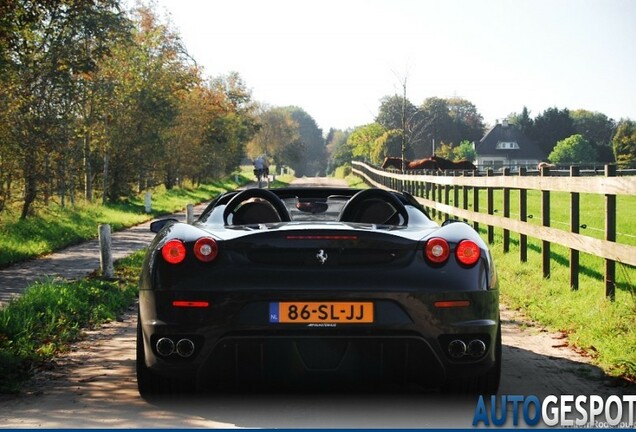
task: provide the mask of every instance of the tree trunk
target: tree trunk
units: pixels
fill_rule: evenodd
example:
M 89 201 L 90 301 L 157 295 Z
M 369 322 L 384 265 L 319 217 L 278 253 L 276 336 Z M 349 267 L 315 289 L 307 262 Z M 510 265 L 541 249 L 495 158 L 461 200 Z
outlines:
M 31 206 L 36 199 L 38 186 L 37 183 L 37 145 L 32 142 L 32 137 L 24 137 L 27 139 L 31 139 L 26 145 L 25 149 L 23 170 L 24 178 L 24 199 L 20 219 L 26 219 L 31 210 Z
M 93 203 L 93 179 L 92 166 L 90 144 L 90 132 L 86 131 L 84 138 L 84 150 L 83 154 L 84 158 L 85 189 L 85 199 L 89 202 Z
M 110 191 L 109 182 L 109 158 L 108 154 L 104 155 L 103 179 L 103 198 L 102 200 L 103 204 L 107 204 Z

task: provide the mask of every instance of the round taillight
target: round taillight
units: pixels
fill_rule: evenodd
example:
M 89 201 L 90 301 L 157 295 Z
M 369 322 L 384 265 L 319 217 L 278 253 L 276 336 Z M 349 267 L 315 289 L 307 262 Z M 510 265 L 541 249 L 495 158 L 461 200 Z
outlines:
M 181 262 L 185 259 L 186 255 L 186 249 L 184 243 L 180 240 L 176 239 L 172 239 L 165 243 L 162 249 L 162 255 L 165 261 L 171 264 L 177 264 Z
M 425 249 L 425 255 L 428 260 L 433 263 L 438 264 L 444 263 L 448 258 L 450 254 L 450 248 L 447 241 L 442 238 L 432 238 L 427 241 Z
M 479 260 L 481 251 L 478 245 L 474 242 L 470 240 L 462 240 L 457 246 L 455 252 L 458 261 L 465 265 L 473 265 Z
M 194 253 L 197 258 L 198 259 L 203 262 L 209 262 L 213 260 L 217 257 L 218 253 L 218 246 L 215 240 L 211 238 L 207 237 L 202 237 L 195 242 L 194 249 Z

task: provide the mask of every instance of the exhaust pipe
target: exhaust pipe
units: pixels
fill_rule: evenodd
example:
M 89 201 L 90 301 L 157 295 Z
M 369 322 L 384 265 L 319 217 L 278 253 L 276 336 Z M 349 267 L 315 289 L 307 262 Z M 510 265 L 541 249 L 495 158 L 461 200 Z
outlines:
M 448 351 L 449 355 L 453 358 L 459 358 L 463 357 L 466 353 L 466 348 L 467 350 L 466 344 L 461 340 L 457 339 L 452 341 L 451 341 L 448 346 Z
M 195 350 L 195 346 L 193 342 L 189 339 L 182 339 L 180 340 L 179 340 L 176 346 L 176 352 L 182 357 L 186 358 L 192 356 Z
M 175 345 L 174 343 L 171 339 L 164 337 L 158 340 L 156 344 L 156 349 L 159 354 L 163 356 L 168 356 L 175 352 Z
M 476 339 L 471 341 L 468 345 L 468 354 L 476 358 L 480 357 L 484 355 L 486 351 L 486 345 L 482 340 Z

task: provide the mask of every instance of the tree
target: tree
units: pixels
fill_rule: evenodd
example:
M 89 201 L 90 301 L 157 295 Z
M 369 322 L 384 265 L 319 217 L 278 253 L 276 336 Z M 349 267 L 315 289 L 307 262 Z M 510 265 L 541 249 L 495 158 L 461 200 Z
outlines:
M 576 134 L 558 142 L 553 150 L 548 157 L 549 161 L 556 164 L 585 163 L 594 162 L 597 156 L 596 151 L 592 144 L 581 135 L 580 134 Z
M 373 123 L 355 128 L 349 136 L 347 143 L 351 149 L 351 153 L 354 158 L 365 160 L 371 160 L 371 162 L 377 164 L 386 156 L 391 153 L 384 153 L 383 150 L 386 150 L 386 139 L 388 134 L 383 126 L 378 123 Z
M 350 163 L 352 158 L 351 147 L 346 144 L 349 136 L 349 131 L 344 131 L 331 128 L 327 135 L 326 142 L 329 155 L 329 160 L 327 174 L 331 173 L 338 167 Z
M 261 112 L 257 114 L 258 130 L 247 144 L 247 155 L 251 158 L 255 158 L 260 155 L 265 154 L 269 158 L 278 166 L 286 165 L 291 166 L 298 164 L 301 159 L 303 150 L 298 131 L 298 125 L 294 120 L 288 110 L 278 107 L 274 108 L 268 107 L 260 107 Z
M 442 142 L 451 144 L 457 142 L 459 138 L 459 134 L 455 126 L 453 119 L 450 115 L 450 111 L 446 100 L 436 97 L 432 97 L 426 99 L 420 107 L 422 118 L 420 123 L 422 139 L 414 147 L 415 158 L 420 158 L 429 157 L 436 153 L 436 145 L 439 146 Z
M 513 113 L 508 116 L 509 123 L 515 125 L 519 129 L 522 134 L 529 136 L 532 134 L 532 129 L 534 125 L 534 120 L 530 116 L 530 112 L 526 106 L 524 106 L 521 113 Z
M 573 123 L 569 110 L 567 108 L 560 110 L 555 107 L 547 109 L 535 118 L 533 126 L 529 131 L 529 137 L 534 139 L 545 153 L 548 154 L 552 151 L 557 142 L 575 134 Z
M 473 162 L 477 156 L 473 143 L 467 140 L 465 140 L 460 143 L 460 145 L 454 148 L 453 151 L 456 160 L 467 160 Z
M 617 164 L 622 167 L 632 167 L 636 162 L 636 122 L 629 119 L 622 119 L 619 123 L 615 134 L 612 140 L 614 153 Z
M 421 114 L 417 107 L 408 100 L 401 96 L 395 95 L 393 96 L 386 96 L 382 98 L 378 113 L 376 117 L 376 123 L 380 124 L 385 130 L 385 149 L 375 149 L 383 154 L 398 157 L 402 157 L 402 149 L 404 153 L 405 158 L 414 158 L 414 148 L 419 146 L 422 138 L 421 134 L 422 128 L 420 124 L 422 120 Z M 401 148 L 404 141 L 404 149 Z
M 586 110 L 581 109 L 570 112 L 575 132 L 586 138 L 597 150 L 597 157 L 599 162 L 613 162 L 615 161 L 612 149 L 612 138 L 616 130 L 616 124 L 614 120 L 599 112 L 593 112 Z
M 286 108 L 297 125 L 297 132 L 303 151 L 297 163 L 291 165 L 297 176 L 302 176 L 306 175 L 311 176 L 320 175 L 324 175 L 327 164 L 327 152 L 325 140 L 320 129 L 313 118 L 301 108 L 292 106 Z
M 117 0 L 98 0 L 90 1 L 74 0 L 45 2 L 22 0 L 1 6 L 0 37 L 1 56 L 0 77 L 3 81 L 0 87 L 0 97 L 7 108 L 5 115 L 12 126 L 5 138 L 14 143 L 18 158 L 21 162 L 21 182 L 24 186 L 23 201 L 21 217 L 25 218 L 30 213 L 31 207 L 37 196 L 43 190 L 47 199 L 55 186 L 56 170 L 65 182 L 65 173 L 76 171 L 74 164 L 77 147 L 74 143 L 75 108 L 78 104 L 82 77 L 95 71 L 100 60 L 108 55 L 116 34 L 126 27 L 125 20 L 119 9 Z
M 446 100 L 449 110 L 449 114 L 453 122 L 456 129 L 456 134 L 459 140 L 478 141 L 483 137 L 485 128 L 483 117 L 477 110 L 476 106 L 468 100 L 461 98 L 455 97 Z M 458 145 L 458 142 L 453 143 Z

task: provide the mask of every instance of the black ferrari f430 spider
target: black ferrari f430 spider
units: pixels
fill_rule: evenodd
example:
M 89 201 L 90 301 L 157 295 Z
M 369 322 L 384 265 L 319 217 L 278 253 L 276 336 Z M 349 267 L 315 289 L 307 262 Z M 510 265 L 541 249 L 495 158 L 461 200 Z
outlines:
M 150 228 L 157 233 L 148 250 L 140 280 L 137 346 L 137 375 L 139 392 L 144 396 L 199 388 L 260 385 L 264 388 L 286 386 L 306 388 L 325 383 L 338 388 L 374 385 L 381 382 L 413 383 L 450 392 L 495 393 L 498 389 L 501 366 L 501 338 L 498 282 L 489 249 L 472 227 L 462 222 L 437 225 L 410 194 L 376 189 L 310 188 L 252 189 L 226 193 L 213 200 L 193 224 L 180 223 L 173 219 L 156 220 Z

